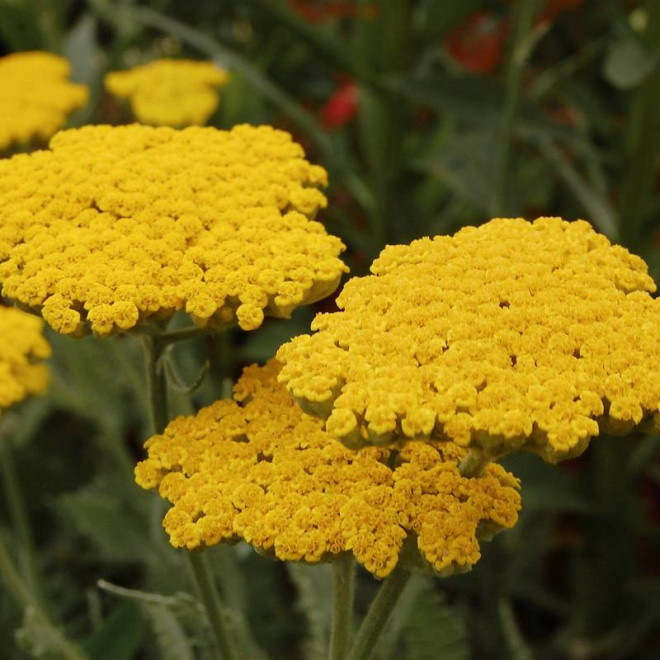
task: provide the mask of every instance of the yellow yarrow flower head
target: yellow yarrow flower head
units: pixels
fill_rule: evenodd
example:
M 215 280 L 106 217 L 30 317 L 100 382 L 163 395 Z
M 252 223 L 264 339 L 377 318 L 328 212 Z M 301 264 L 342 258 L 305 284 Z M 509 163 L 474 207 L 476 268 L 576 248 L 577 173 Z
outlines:
M 100 337 L 132 329 L 140 323 L 167 319 L 177 310 L 184 309 L 199 327 L 237 323 L 243 330 L 259 328 L 265 315 L 288 317 L 295 308 L 332 294 L 346 268 L 338 256 L 345 246 L 311 218 L 327 203 L 319 188 L 327 183 L 326 171 L 305 161 L 303 149 L 287 133 L 268 127 L 237 126 L 230 131 L 193 127 L 181 130 L 136 125 L 119 127 L 97 126 L 61 132 L 51 140 L 51 149 L 0 161 L 0 278 L 5 296 L 42 315 L 57 332 L 78 336 L 92 331 Z
M 311 325 L 316 334 L 299 336 L 279 349 L 278 359 L 284 363 L 280 379 L 305 410 L 324 418 L 326 431 L 353 447 L 405 442 L 409 439 L 449 439 L 494 458 L 517 449 L 528 449 L 553 462 L 580 454 L 600 431 L 625 433 L 650 421 L 658 428 L 660 399 L 660 302 L 649 295 L 656 289 L 643 260 L 598 234 L 584 221 L 566 222 L 558 218 L 540 218 L 531 223 L 521 219 L 495 219 L 479 227 L 466 227 L 454 235 L 420 239 L 410 245 L 388 246 L 371 267 L 372 275 L 349 281 L 338 298 L 339 313 L 318 315 Z
M 38 51 L 11 54 L 0 59 L 0 151 L 6 150 L 16 144 L 23 144 L 35 140 L 46 140 L 56 133 L 66 122 L 68 116 L 75 110 L 85 105 L 89 95 L 87 87 L 69 82 L 70 66 L 67 60 L 51 53 Z
M 134 116 L 142 123 L 159 126 L 182 127 L 196 125 L 204 125 L 216 109 L 219 101 L 218 89 L 226 85 L 229 79 L 228 73 L 211 62 L 169 59 L 160 59 L 145 65 L 138 66 L 128 71 L 112 72 L 106 75 L 104 83 L 107 91 L 116 97 L 129 99 Z
M 42 335 L 43 320 L 17 309 L 0 306 L 0 412 L 30 395 L 42 393 L 46 388 L 48 381 L 47 367 L 39 362 L 51 356 L 50 346 Z
M 234 401 L 220 400 L 192 417 L 180 417 L 171 422 L 162 435 L 153 436 L 146 444 L 148 458 L 136 466 L 136 481 L 142 488 L 155 489 L 173 505 L 163 520 L 172 545 L 191 550 L 242 539 L 257 550 L 284 561 L 319 562 L 350 551 L 364 567 L 378 578 L 387 576 L 399 562 L 407 538 L 416 549 L 413 555 L 441 576 L 470 569 L 480 558 L 479 541 L 516 524 L 520 503 L 517 480 L 499 465 L 491 464 L 479 478 L 467 479 L 458 474 L 457 462 L 466 451 L 450 443 L 411 443 L 399 452 L 369 447 L 354 453 L 322 430 L 320 421 L 303 413 L 276 379 L 281 365 L 272 360 L 266 367 L 248 367 L 234 389 Z

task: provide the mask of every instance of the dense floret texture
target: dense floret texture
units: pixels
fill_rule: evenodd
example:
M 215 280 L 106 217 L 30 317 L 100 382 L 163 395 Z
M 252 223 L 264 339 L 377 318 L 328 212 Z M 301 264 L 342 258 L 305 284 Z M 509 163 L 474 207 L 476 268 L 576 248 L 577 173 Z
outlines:
M 0 412 L 30 395 L 42 393 L 48 384 L 47 367 L 40 362 L 50 356 L 50 347 L 42 334 L 43 320 L 16 309 L 0 306 Z
M 353 452 L 321 430 L 321 421 L 304 414 L 276 380 L 280 365 L 273 360 L 265 367 L 248 367 L 235 387 L 235 401 L 222 400 L 202 410 L 194 417 L 181 417 L 171 422 L 163 434 L 147 440 L 148 458 L 136 467 L 136 480 L 143 488 L 156 489 L 173 504 L 163 522 L 173 546 L 195 549 L 240 539 L 281 560 L 316 562 L 350 551 L 365 568 L 379 578 L 388 575 L 398 563 L 405 538 L 416 542 L 417 551 L 436 573 L 444 575 L 469 569 L 480 557 L 479 540 L 516 524 L 520 502 L 517 480 L 498 465 L 489 465 L 481 477 L 470 479 L 460 476 L 456 463 L 465 451 L 450 443 L 411 443 L 399 453 L 373 447 Z
M 88 99 L 88 91 L 87 87 L 69 82 L 70 67 L 67 60 L 51 53 L 37 51 L 11 54 L 0 59 L 0 151 L 6 150 L 15 145 L 22 145 L 35 140 L 47 140 L 64 126 L 69 115 L 75 110 L 85 105 Z
M 130 329 L 145 321 L 162 321 L 183 307 L 198 326 L 236 323 L 245 331 L 260 327 L 265 315 L 287 317 L 294 309 L 332 293 L 346 268 L 337 256 L 345 248 L 339 239 L 328 235 L 321 224 L 310 219 L 327 201 L 318 188 L 326 184 L 326 171 L 305 161 L 303 150 L 287 133 L 267 127 L 238 126 L 230 131 L 192 127 L 181 131 L 135 125 L 123 127 L 97 126 L 62 132 L 53 138 L 50 150 L 0 160 L 0 277 L 4 295 L 41 314 L 58 333 L 78 335 L 91 331 L 101 336 Z
M 112 72 L 105 77 L 105 87 L 113 96 L 129 99 L 134 117 L 143 123 L 158 126 L 182 127 L 196 125 L 204 125 L 219 105 L 218 89 L 226 84 L 229 78 L 228 73 L 211 62 L 202 62 L 187 60 L 161 59 L 126 71 Z
M 650 295 L 656 288 L 643 260 L 598 234 L 585 221 L 567 222 L 557 218 L 541 218 L 531 223 L 521 219 L 495 219 L 477 228 L 465 228 L 453 236 L 439 236 L 385 249 L 371 267 L 373 275 L 349 281 L 337 301 L 342 312 L 318 315 L 311 326 L 316 334 L 299 336 L 281 348 L 277 356 L 284 364 L 280 379 L 305 410 L 326 419 L 326 431 L 353 447 L 369 444 L 383 445 L 415 438 L 449 439 L 494 457 L 524 447 L 552 462 L 579 454 L 602 429 L 620 434 L 646 423 L 657 426 L 660 395 L 660 302 Z

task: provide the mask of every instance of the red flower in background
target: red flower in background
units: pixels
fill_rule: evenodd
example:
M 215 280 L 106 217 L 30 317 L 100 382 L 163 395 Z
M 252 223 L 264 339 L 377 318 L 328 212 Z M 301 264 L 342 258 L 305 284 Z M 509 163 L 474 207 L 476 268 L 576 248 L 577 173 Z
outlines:
M 503 58 L 506 41 L 510 32 L 510 21 L 508 16 L 501 16 L 494 12 L 478 11 L 472 14 L 449 34 L 445 42 L 446 51 L 467 71 L 478 74 L 489 75 L 493 73 Z M 563 14 L 578 9 L 584 4 L 584 0 L 547 0 L 536 18 L 536 23 L 544 21 L 554 21 Z
M 338 85 L 336 90 L 321 109 L 320 114 L 322 124 L 329 129 L 338 129 L 344 126 L 352 120 L 357 114 L 359 107 L 359 87 L 351 80 L 347 80 Z
M 305 20 L 311 23 L 321 23 L 327 20 L 343 18 L 372 18 L 376 13 L 378 8 L 376 3 L 374 3 L 362 6 L 359 2 L 353 1 L 323 0 L 288 0 L 288 4 L 291 9 Z
M 489 75 L 493 73 L 502 59 L 505 42 L 510 30 L 509 20 L 492 12 L 478 11 L 469 16 L 466 21 L 453 30 L 448 36 L 445 42 L 446 51 L 467 71 L 478 74 Z

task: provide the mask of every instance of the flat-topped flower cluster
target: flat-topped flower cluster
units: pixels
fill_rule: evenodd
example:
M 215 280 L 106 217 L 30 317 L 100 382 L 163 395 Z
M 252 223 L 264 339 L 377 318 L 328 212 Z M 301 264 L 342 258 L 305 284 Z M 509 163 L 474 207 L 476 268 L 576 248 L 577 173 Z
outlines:
M 180 417 L 170 423 L 165 432 L 147 441 L 148 458 L 136 467 L 136 480 L 143 488 L 155 488 L 173 504 L 163 520 L 173 546 L 194 549 L 240 539 L 282 560 L 317 562 L 350 550 L 359 562 L 378 578 L 388 575 L 398 563 L 405 538 L 415 539 L 420 556 L 441 576 L 468 569 L 480 559 L 479 540 L 516 524 L 520 502 L 517 479 L 496 464 L 489 465 L 479 478 L 462 478 L 456 465 L 466 452 L 453 443 L 409 443 L 401 452 L 372 447 L 353 452 L 322 430 L 320 421 L 303 413 L 276 379 L 281 365 L 272 360 L 266 367 L 247 367 L 235 388 L 234 401 L 220 400 L 192 417 Z
M 0 412 L 30 395 L 42 393 L 46 388 L 48 381 L 48 369 L 41 361 L 49 357 L 51 353 L 50 346 L 42 334 L 43 321 L 39 318 L 16 309 L 0 306 Z
M 312 325 L 315 334 L 297 337 L 277 352 L 284 365 L 279 378 L 304 409 L 325 419 L 327 432 L 353 447 L 404 442 L 408 439 L 448 439 L 492 457 L 525 448 L 552 462 L 581 453 L 599 431 L 624 432 L 645 423 L 658 425 L 660 398 L 660 302 L 649 295 L 656 289 L 643 260 L 595 232 L 587 222 L 565 222 L 557 218 L 541 218 L 532 223 L 519 219 L 495 219 L 478 228 L 468 227 L 451 236 L 439 236 L 385 249 L 372 266 L 372 276 L 350 279 L 337 300 L 341 312 L 318 315 Z
M 326 185 L 326 170 L 307 161 L 302 150 L 287 133 L 268 127 L 237 126 L 230 131 L 193 127 L 181 131 L 135 125 L 123 127 L 96 126 L 61 132 L 51 142 L 51 149 L 0 161 L 0 278 L 5 296 L 38 313 L 59 333 L 78 335 L 91 331 L 101 336 L 132 329 L 139 323 L 166 319 L 183 308 L 199 326 L 238 323 L 245 331 L 260 327 L 265 315 L 286 317 L 297 307 L 328 295 L 336 288 L 346 268 L 338 256 L 344 247 L 339 239 L 326 233 L 323 225 L 311 219 L 327 202 L 319 187 Z
M 52 53 L 35 51 L 31 52 L 16 53 L 0 58 L 0 151 L 35 140 L 46 140 L 62 128 L 70 114 L 87 103 L 89 94 L 86 86 L 72 83 L 68 79 L 70 72 L 70 66 L 67 60 Z
M 127 70 L 108 73 L 104 82 L 107 90 L 116 97 L 129 99 L 133 114 L 140 122 L 156 126 L 182 127 L 205 124 L 218 106 L 219 100 L 218 89 L 226 85 L 229 79 L 228 73 L 211 62 L 169 59 L 162 59 Z

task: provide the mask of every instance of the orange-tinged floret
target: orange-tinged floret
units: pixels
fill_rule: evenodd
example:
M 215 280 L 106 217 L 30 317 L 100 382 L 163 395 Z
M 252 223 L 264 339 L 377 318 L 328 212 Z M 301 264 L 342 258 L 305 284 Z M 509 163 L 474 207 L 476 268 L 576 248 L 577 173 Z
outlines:
M 349 551 L 375 577 L 386 577 L 401 560 L 404 542 L 414 545 L 428 567 L 441 576 L 468 569 L 480 559 L 479 538 L 516 524 L 520 502 L 517 480 L 499 465 L 489 465 L 481 476 L 469 479 L 460 475 L 457 465 L 466 452 L 453 443 L 410 443 L 401 452 L 370 447 L 353 452 L 322 430 L 320 421 L 303 413 L 276 379 L 281 366 L 273 360 L 264 367 L 248 367 L 234 389 L 234 401 L 222 400 L 200 411 L 195 417 L 179 417 L 170 423 L 163 434 L 152 437 L 145 445 L 149 456 L 136 467 L 136 480 L 143 488 L 154 489 L 173 504 L 163 520 L 172 545 L 196 550 L 225 541 L 243 540 L 260 551 L 285 561 L 319 562 Z

